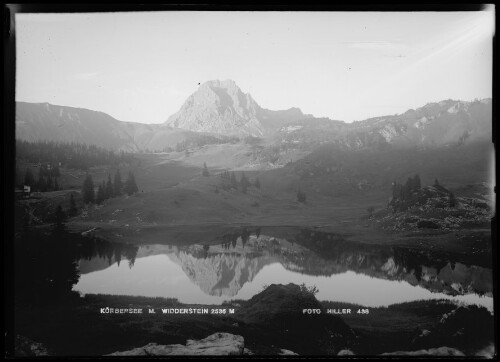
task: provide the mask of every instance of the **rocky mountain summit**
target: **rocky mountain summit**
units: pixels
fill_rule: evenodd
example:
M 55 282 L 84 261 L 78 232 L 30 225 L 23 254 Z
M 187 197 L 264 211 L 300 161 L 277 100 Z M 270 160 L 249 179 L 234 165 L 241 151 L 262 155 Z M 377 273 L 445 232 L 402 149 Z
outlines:
M 277 126 L 280 122 L 302 119 L 306 117 L 297 107 L 284 111 L 271 111 L 261 108 L 249 94 L 243 93 L 233 80 L 212 80 L 202 84 L 196 92 L 189 96 L 179 111 L 168 118 L 165 124 L 177 128 L 198 132 L 205 132 L 228 135 L 262 137 L 271 128 Z

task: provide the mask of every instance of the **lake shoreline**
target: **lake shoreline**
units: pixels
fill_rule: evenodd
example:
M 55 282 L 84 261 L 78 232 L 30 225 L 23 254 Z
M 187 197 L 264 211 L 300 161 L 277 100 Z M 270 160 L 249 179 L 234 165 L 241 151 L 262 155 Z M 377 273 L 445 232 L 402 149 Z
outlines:
M 231 232 L 238 229 L 246 228 L 250 230 L 259 229 L 264 233 L 271 230 L 281 236 L 286 236 L 279 230 L 290 229 L 297 230 L 304 229 L 340 235 L 344 240 L 366 244 L 399 246 L 413 248 L 428 252 L 446 254 L 462 262 L 491 268 L 493 262 L 492 253 L 492 238 L 491 229 L 482 228 L 459 230 L 429 230 L 389 232 L 376 228 L 373 224 L 351 223 L 349 227 L 345 223 L 331 224 L 265 224 L 239 223 L 222 224 L 220 223 L 156 225 L 147 227 L 135 228 L 119 226 L 113 226 L 104 223 L 84 222 L 68 222 L 67 229 L 72 232 L 92 235 L 114 242 L 130 243 L 135 245 L 156 244 L 168 244 L 187 245 L 192 244 L 194 239 L 199 244 L 216 244 L 218 239 L 222 234 Z
M 294 288 L 306 287 L 277 287 L 276 295 L 268 291 L 268 287 L 247 300 L 236 300 L 210 306 L 206 308 L 234 308 L 235 314 L 159 314 L 160 308 L 202 308 L 201 304 L 186 304 L 172 299 L 115 295 L 98 295 L 89 293 L 82 297 L 73 291 L 58 299 L 40 289 L 42 294 L 52 299 L 32 298 L 33 291 L 27 286 L 26 293 L 15 308 L 16 334 L 46 346 L 51 354 L 61 356 L 105 355 L 119 351 L 126 351 L 152 343 L 163 345 L 185 344 L 188 339 L 201 340 L 214 333 L 224 332 L 243 336 L 246 348 L 258 355 L 278 355 L 282 348 L 303 355 L 335 355 L 346 348 L 356 355 L 372 355 L 401 351 L 426 350 L 446 346 L 468 355 L 473 355 L 490 343 L 490 337 L 477 329 L 484 327 L 476 322 L 481 319 L 487 324 L 494 319 L 489 311 L 472 305 L 461 307 L 450 301 L 433 299 L 392 304 L 386 307 L 366 307 L 349 303 L 317 300 L 313 291 L 307 291 L 305 301 Z M 468 251 L 472 244 L 478 245 L 477 238 L 456 238 L 456 233 L 431 233 L 426 238 L 434 243 L 423 243 L 427 239 L 419 237 L 419 242 L 405 235 L 379 244 L 373 242 L 363 243 L 356 240 L 358 236 L 348 232 L 338 233 L 326 233 L 324 228 L 273 226 L 240 226 L 228 225 L 222 229 L 217 225 L 206 225 L 195 228 L 184 225 L 165 229 L 159 228 L 154 231 L 163 234 L 163 246 L 171 239 L 177 240 L 180 248 L 186 248 L 196 240 L 204 241 L 206 246 L 215 245 L 211 252 L 218 253 L 225 244 L 253 235 L 250 242 L 262 234 L 271 249 L 280 244 L 287 247 L 295 242 L 324 258 L 329 263 L 334 263 L 334 259 L 328 259 L 340 251 L 363 255 L 365 248 L 373 249 L 367 256 L 379 254 L 384 261 L 388 256 L 383 250 L 410 250 L 412 255 L 426 258 L 430 255 L 474 265 L 474 255 Z M 110 243 L 121 250 L 123 260 L 135 260 L 136 252 L 129 255 L 130 250 L 146 244 L 126 242 L 133 234 L 108 240 L 105 232 L 114 233 L 119 229 L 95 229 L 91 232 L 84 232 L 98 226 L 88 224 L 69 224 L 66 231 L 46 227 L 33 229 L 34 234 L 25 236 L 28 243 L 23 253 L 15 253 L 28 259 L 41 254 L 52 257 L 53 253 L 43 249 L 44 241 L 50 242 L 50 235 L 40 231 L 62 232 L 52 247 L 74 256 L 73 245 L 90 257 L 95 252 L 84 246 L 90 241 L 97 242 L 102 254 L 116 257 L 116 250 L 102 247 Z M 355 313 L 339 316 L 327 314 L 325 310 L 334 308 L 369 309 L 369 315 Z M 102 313 L 100 308 L 143 309 L 142 314 Z M 443 316 L 453 313 L 464 314 L 450 326 L 443 327 Z M 440 255 L 440 249 L 455 241 L 456 251 Z M 333 343 L 328 339 L 330 328 L 344 336 Z M 469 336 L 479 336 L 470 343 L 457 332 L 463 328 Z M 303 308 L 324 310 L 318 315 L 304 315 Z M 437 337 L 429 340 L 418 337 L 431 331 Z M 50 258 L 46 260 L 39 260 L 41 266 L 52 263 Z M 314 335 L 303 334 L 303 330 L 316 331 Z M 314 261 L 312 270 L 323 267 Z M 62 263 L 71 269 L 77 266 L 66 263 L 69 259 Z M 158 309 L 158 313 L 150 314 L 149 308 Z M 487 237 L 483 235 L 486 253 Z M 346 248 L 346 244 L 352 245 L 352 249 Z M 15 264 L 22 266 L 21 260 Z
M 97 295 L 87 295 L 82 298 L 76 297 L 62 305 L 30 306 L 16 305 L 17 334 L 43 344 L 54 356 L 97 356 L 140 347 L 149 343 L 168 344 L 184 344 L 187 339 L 202 339 L 213 333 L 222 332 L 244 336 L 245 346 L 257 355 L 277 355 L 281 349 L 287 349 L 302 355 L 323 355 L 329 353 L 328 346 L 316 343 L 304 335 L 302 343 L 292 342 L 286 331 L 279 328 L 269 332 L 269 327 L 264 321 L 252 320 L 248 305 L 255 305 L 255 301 L 237 301 L 216 305 L 183 304 L 171 299 L 123 296 Z M 337 347 L 335 354 L 347 346 L 355 355 L 372 355 L 415 347 L 414 339 L 423 330 L 433 330 L 439 327 L 443 316 L 457 309 L 456 304 L 441 300 L 402 303 L 380 308 L 370 308 L 370 315 L 354 313 L 340 317 L 354 333 L 354 338 L 346 336 L 345 347 Z M 186 308 L 235 309 L 234 315 L 161 314 L 161 308 Z M 142 314 L 119 314 L 101 313 L 101 308 L 143 308 Z M 333 305 L 351 308 L 354 312 L 364 307 L 347 303 L 320 301 L 318 305 L 325 311 Z M 418 344 L 419 349 L 435 347 L 442 343 L 451 343 L 441 336 L 443 342 L 437 339 Z M 309 315 L 307 323 L 322 324 L 329 315 L 324 313 L 320 315 Z M 467 347 L 469 352 L 489 343 L 487 335 L 483 341 Z M 471 309 L 464 312 L 473 315 L 479 315 L 489 320 L 480 310 Z M 460 328 L 473 328 L 468 321 Z M 64 329 L 66 325 L 76 325 L 78 328 Z M 302 310 L 296 310 L 296 316 L 302 315 Z M 288 297 L 290 302 L 295 299 L 293 294 Z M 269 312 L 270 317 L 281 311 Z M 156 313 L 150 314 L 148 309 L 154 309 Z M 405 323 L 410 318 L 413 323 Z M 259 313 L 268 313 L 261 309 Z M 332 320 L 332 327 L 337 323 Z

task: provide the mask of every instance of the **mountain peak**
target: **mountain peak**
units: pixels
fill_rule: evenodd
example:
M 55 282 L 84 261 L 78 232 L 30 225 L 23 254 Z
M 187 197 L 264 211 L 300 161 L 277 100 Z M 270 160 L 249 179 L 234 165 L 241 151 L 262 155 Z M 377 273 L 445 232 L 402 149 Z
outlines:
M 204 132 L 240 136 L 254 136 L 259 137 L 263 136 L 265 131 L 271 124 L 285 122 L 289 120 L 294 120 L 305 117 L 299 108 L 291 108 L 286 111 L 269 111 L 261 108 L 249 94 L 243 92 L 232 79 L 224 80 L 211 80 L 203 83 L 185 102 L 179 111 L 168 118 L 165 124 L 177 128 L 198 132 Z
M 210 80 L 202 84 L 200 87 L 206 86 L 224 88 L 228 89 L 231 88 L 235 88 L 239 89 L 234 80 L 228 79 L 224 80 Z
M 193 131 L 242 136 L 250 135 L 255 136 L 263 136 L 263 131 L 262 126 L 257 118 L 257 114 L 260 108 L 250 95 L 243 93 L 233 80 L 211 80 L 204 83 L 187 99 L 179 111 L 173 115 L 167 120 L 166 124 L 177 128 L 181 128 Z

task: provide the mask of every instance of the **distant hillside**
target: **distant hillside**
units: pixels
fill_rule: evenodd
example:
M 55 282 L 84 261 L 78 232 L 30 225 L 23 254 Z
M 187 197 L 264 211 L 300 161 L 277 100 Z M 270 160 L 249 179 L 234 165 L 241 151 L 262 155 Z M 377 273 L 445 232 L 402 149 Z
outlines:
M 279 145 L 282 150 L 317 146 L 326 143 L 333 143 L 346 150 L 374 149 L 382 150 L 390 147 L 417 148 L 435 147 L 444 145 L 463 144 L 478 141 L 492 141 L 492 108 L 491 99 L 486 99 L 481 101 L 465 102 L 450 100 L 429 104 L 415 110 L 410 110 L 400 115 L 387 116 L 368 119 L 360 122 L 347 123 L 325 119 L 312 119 L 289 122 L 280 129 L 277 139 Z
M 451 187 L 461 185 L 478 183 L 490 181 L 493 152 L 493 145 L 489 142 L 476 141 L 469 144 L 459 145 L 453 145 L 423 149 L 409 148 L 402 149 L 390 148 L 379 150 L 366 149 L 362 150 L 345 150 L 337 145 L 331 144 L 321 146 L 303 159 L 288 164 L 284 167 L 264 172 L 259 176 L 263 185 L 280 190 L 296 191 L 299 187 L 306 190 L 310 193 L 317 193 L 321 195 L 340 196 L 376 190 L 386 190 L 389 198 L 390 185 L 393 181 L 404 182 L 408 177 L 418 173 L 424 183 L 432 183 L 436 177 L 444 184 Z
M 172 128 L 162 125 L 152 125 L 137 123 L 122 122 L 102 112 L 98 112 L 86 109 L 52 105 L 48 103 L 36 103 L 16 102 L 16 139 L 28 141 L 38 141 L 73 142 L 104 147 L 108 149 L 132 152 L 149 149 L 154 150 L 160 150 L 166 147 L 175 147 L 177 143 L 197 136 L 192 132 Z

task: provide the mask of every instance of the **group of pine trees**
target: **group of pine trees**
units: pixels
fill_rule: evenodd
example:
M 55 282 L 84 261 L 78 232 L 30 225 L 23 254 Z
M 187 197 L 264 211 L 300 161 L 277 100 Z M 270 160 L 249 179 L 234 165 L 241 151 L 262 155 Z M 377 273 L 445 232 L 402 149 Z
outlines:
M 392 204 L 396 203 L 400 203 L 404 204 L 408 201 L 415 200 L 415 198 L 419 193 L 422 187 L 420 178 L 418 174 L 413 177 L 409 177 L 404 185 L 393 181 L 392 188 Z M 457 203 L 454 193 L 444 188 L 439 182 L 436 178 L 433 186 L 438 189 L 438 191 L 447 195 L 448 199 L 447 206 L 450 207 L 456 207 Z
M 226 170 L 219 175 L 223 182 L 221 187 L 225 190 L 234 189 L 241 189 L 242 193 L 246 193 L 249 187 L 254 187 L 260 189 L 261 185 L 258 176 L 255 180 L 253 185 L 246 176 L 244 172 L 241 172 L 241 176 L 238 182 L 235 172 L 230 172 Z M 218 189 L 215 190 L 218 192 Z
M 68 216 L 72 217 L 77 215 L 78 211 L 75 200 L 73 194 L 71 194 L 70 197 L 69 205 L 69 209 L 65 212 L 63 209 L 61 204 L 58 205 L 52 216 L 52 220 L 54 223 L 56 227 L 61 227 L 64 223 L 66 220 Z
M 45 192 L 50 191 L 57 191 L 61 189 L 58 179 L 60 176 L 60 171 L 58 166 L 50 167 L 47 163 L 40 166 L 38 174 L 38 179 L 36 179 L 33 173 L 29 167 L 26 170 L 23 181 L 25 186 L 30 186 L 32 192 L 33 191 Z
M 417 173 L 414 177 L 409 177 L 404 185 L 397 182 L 393 182 L 392 187 L 392 196 L 393 200 L 399 200 L 406 201 L 411 199 L 414 193 L 420 191 L 421 187 L 421 182 L 420 177 Z
M 93 145 L 82 144 L 73 142 L 69 143 L 41 141 L 32 142 L 16 140 L 16 161 L 19 162 L 23 161 L 33 163 L 48 163 L 57 164 L 61 161 L 62 167 L 85 170 L 92 166 L 105 165 L 118 165 L 123 162 L 127 163 L 131 163 L 134 155 L 122 152 L 118 154 L 113 151 L 109 150 Z
M 111 175 L 108 174 L 108 179 L 100 184 L 95 193 L 95 186 L 91 175 L 87 174 L 82 187 L 83 204 L 93 203 L 102 204 L 103 201 L 110 198 L 120 196 L 124 193 L 131 195 L 139 191 L 136 183 L 134 174 L 129 171 L 127 180 L 123 184 L 120 172 L 118 169 L 115 174 L 113 182 L 111 180 Z

